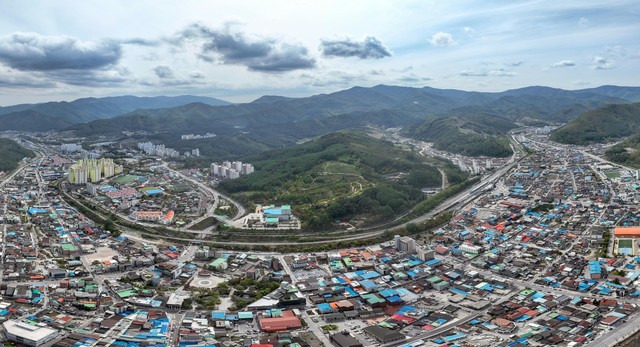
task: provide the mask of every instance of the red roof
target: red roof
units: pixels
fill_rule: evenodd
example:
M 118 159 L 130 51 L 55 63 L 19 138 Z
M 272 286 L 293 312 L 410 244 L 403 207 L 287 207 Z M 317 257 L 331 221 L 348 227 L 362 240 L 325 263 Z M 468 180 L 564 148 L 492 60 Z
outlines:
M 300 320 L 294 315 L 292 311 L 282 311 L 282 317 L 268 318 L 260 318 L 259 322 L 262 332 L 272 332 L 285 331 L 291 329 L 297 329 L 302 327 Z
M 615 236 L 619 237 L 620 236 L 632 236 L 636 237 L 640 236 L 640 227 L 615 227 L 614 232 Z

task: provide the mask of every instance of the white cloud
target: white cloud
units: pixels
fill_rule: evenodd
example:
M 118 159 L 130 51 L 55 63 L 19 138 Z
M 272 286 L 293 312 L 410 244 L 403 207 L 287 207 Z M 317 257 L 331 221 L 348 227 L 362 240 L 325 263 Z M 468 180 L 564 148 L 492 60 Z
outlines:
M 606 70 L 613 69 L 616 65 L 615 61 L 612 60 L 601 56 L 595 56 L 593 59 L 593 64 L 592 68 L 598 70 Z
M 453 46 L 457 44 L 453 37 L 450 33 L 442 32 L 436 32 L 432 37 L 430 41 L 432 45 L 440 47 L 448 47 Z
M 576 65 L 572 60 L 562 60 L 552 64 L 551 67 L 554 68 L 572 67 Z
M 466 34 L 470 35 L 475 33 L 475 30 L 473 28 L 469 27 L 464 27 L 463 30 Z
M 490 70 L 483 69 L 479 70 L 464 70 L 459 73 L 460 76 L 469 77 L 487 77 L 491 76 L 498 77 L 512 77 L 518 75 L 514 72 L 503 69 L 494 69 Z

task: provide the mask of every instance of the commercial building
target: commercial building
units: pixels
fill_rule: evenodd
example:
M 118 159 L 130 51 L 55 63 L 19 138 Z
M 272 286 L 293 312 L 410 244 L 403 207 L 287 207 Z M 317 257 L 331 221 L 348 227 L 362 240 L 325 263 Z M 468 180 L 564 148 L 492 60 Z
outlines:
M 260 328 L 263 332 L 271 333 L 293 329 L 298 329 L 302 327 L 302 325 L 298 317 L 296 317 L 293 311 L 285 311 L 274 309 L 265 312 L 269 316 L 258 319 Z
M 7 339 L 28 346 L 41 346 L 54 339 L 58 336 L 58 331 L 50 328 L 43 324 L 34 325 L 18 321 L 10 320 L 3 323 L 3 325 Z
M 431 249 L 429 249 L 422 247 L 417 247 L 417 256 L 420 260 L 425 261 L 431 260 L 435 258 L 435 251 Z
M 400 235 L 395 235 L 394 239 L 395 243 L 395 249 L 400 252 L 403 252 L 408 254 L 412 254 L 416 253 L 416 244 L 415 240 L 409 237 L 405 236 L 401 237 Z
M 616 227 L 614 230 L 614 234 L 616 238 L 639 238 L 640 236 L 640 226 L 635 226 L 631 227 Z
M 363 344 L 356 339 L 347 331 L 344 331 L 337 333 L 330 336 L 330 339 L 333 344 L 339 347 L 363 347 Z

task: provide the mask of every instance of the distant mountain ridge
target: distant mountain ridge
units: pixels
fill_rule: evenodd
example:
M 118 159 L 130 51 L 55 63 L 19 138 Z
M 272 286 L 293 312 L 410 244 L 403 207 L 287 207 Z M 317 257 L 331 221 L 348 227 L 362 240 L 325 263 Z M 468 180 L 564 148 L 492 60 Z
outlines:
M 168 108 L 180 106 L 191 103 L 199 102 L 214 106 L 231 105 L 228 102 L 210 97 L 192 96 L 188 95 L 171 97 L 166 96 L 148 97 L 140 97 L 128 95 L 124 96 L 97 98 L 83 98 L 68 102 L 50 102 L 35 104 L 23 104 L 11 106 L 0 107 L 0 130 L 40 131 L 55 130 L 60 130 L 75 124 L 89 122 L 95 120 L 109 118 L 139 109 L 158 108 Z
M 545 87 L 532 87 L 496 93 L 474 92 L 429 88 L 415 88 L 380 85 L 370 88 L 356 87 L 329 94 L 321 94 L 303 98 L 264 97 L 249 103 L 218 107 L 208 107 L 181 106 L 171 109 L 152 109 L 131 112 L 115 119 L 70 127 L 81 135 L 92 135 L 92 129 L 97 131 L 148 130 L 162 131 L 199 129 L 205 131 L 214 131 L 220 127 L 234 131 L 251 128 L 272 128 L 276 126 L 286 133 L 289 129 L 302 130 L 304 136 L 316 136 L 330 131 L 321 131 L 316 134 L 306 133 L 304 126 L 312 126 L 319 130 L 326 126 L 335 130 L 331 125 L 336 123 L 335 116 L 343 118 L 343 128 L 366 124 L 369 116 L 373 118 L 371 124 L 390 125 L 404 125 L 431 117 L 443 117 L 453 114 L 463 115 L 490 114 L 518 121 L 523 119 L 559 123 L 577 116 L 585 110 L 612 103 L 629 103 L 629 100 L 594 92 L 570 91 Z M 629 91 L 625 94 L 633 95 L 639 87 L 620 87 Z M 193 116 L 194 122 L 184 123 Z M 577 107 L 578 111 L 570 112 Z
M 120 134 L 124 131 L 142 131 L 155 133 L 157 139 L 181 149 L 185 144 L 175 142 L 179 134 L 211 132 L 225 135 L 197 144 L 204 155 L 221 155 L 220 147 L 230 143 L 252 143 L 232 151 L 236 155 L 244 155 L 252 148 L 278 148 L 336 131 L 363 128 L 368 126 L 385 127 L 419 127 L 422 122 L 426 128 L 433 120 L 459 116 L 472 134 L 458 151 L 469 154 L 475 140 L 493 147 L 487 152 L 472 150 L 475 155 L 489 155 L 506 156 L 510 150 L 504 140 L 496 140 L 484 135 L 496 135 L 495 131 L 487 131 L 495 121 L 499 126 L 510 128 L 520 125 L 538 125 L 563 123 L 586 111 L 608 104 L 625 104 L 631 101 L 611 95 L 634 96 L 640 88 L 632 87 L 605 88 L 602 95 L 597 93 L 598 89 L 571 91 L 546 87 L 529 87 L 496 93 L 482 92 L 470 92 L 459 90 L 378 85 L 370 88 L 355 87 L 333 93 L 300 98 L 266 96 L 249 103 L 220 106 L 213 106 L 197 103 L 170 108 L 136 110 L 117 117 L 73 125 L 66 129 L 78 136 L 111 135 Z M 446 131 L 457 139 L 462 138 L 458 129 L 453 129 L 450 122 Z

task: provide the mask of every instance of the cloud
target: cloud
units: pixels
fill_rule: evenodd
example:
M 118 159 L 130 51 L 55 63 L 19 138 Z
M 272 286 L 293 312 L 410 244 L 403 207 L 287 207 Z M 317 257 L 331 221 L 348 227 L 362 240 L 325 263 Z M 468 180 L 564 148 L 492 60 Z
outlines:
M 383 45 L 381 41 L 374 37 L 370 36 L 367 37 L 361 42 L 354 41 L 350 39 L 340 40 L 323 40 L 320 47 L 323 56 L 330 57 L 357 57 L 361 59 L 379 59 L 391 56 L 391 52 Z
M 84 42 L 68 36 L 45 36 L 35 33 L 17 32 L 0 37 L 0 61 L 13 68 L 24 71 L 80 70 L 88 70 L 104 68 L 117 63 L 123 54 L 120 44 L 115 41 L 107 40 L 99 42 Z
M 18 76 L 14 74 L 10 75 L 0 75 L 0 88 L 52 88 L 56 86 L 55 82 L 45 79 L 39 79 L 28 76 Z
M 205 78 L 205 76 L 202 72 L 198 71 L 194 71 L 190 73 L 189 77 L 193 79 L 201 79 Z
M 234 64 L 247 66 L 248 70 L 275 73 L 303 69 L 310 69 L 315 67 L 315 59 L 309 56 L 307 48 L 297 43 L 287 43 L 274 39 L 248 35 L 242 32 L 233 24 L 227 23 L 222 30 L 214 29 L 201 24 L 192 24 L 180 33 L 178 37 L 169 41 L 179 46 L 185 41 L 196 41 L 201 42 L 199 58 L 207 62 L 220 62 L 224 64 Z
M 516 75 L 516 73 L 511 71 L 507 71 L 503 69 L 495 69 L 497 70 L 493 70 L 489 71 L 489 76 L 506 77 L 511 77 Z
M 612 60 L 601 56 L 595 56 L 593 59 L 593 63 L 592 68 L 598 70 L 605 70 L 612 69 L 616 66 L 615 61 Z
M 433 78 L 426 77 L 422 77 L 416 74 L 410 73 L 412 74 L 405 75 L 399 78 L 398 81 L 408 83 L 415 83 L 431 81 L 432 79 Z
M 122 44 L 126 44 L 142 46 L 146 46 L 153 47 L 157 46 L 162 42 L 159 40 L 153 40 L 142 38 L 129 38 L 131 39 L 127 39 L 120 41 Z
M 486 70 L 464 70 L 459 73 L 460 76 L 469 77 L 487 77 L 491 76 L 498 77 L 512 77 L 518 75 L 514 72 L 501 69 Z
M 579 26 L 584 27 L 588 26 L 590 22 L 588 18 L 585 17 L 581 17 L 578 21 Z
M 117 87 L 121 86 L 125 83 L 130 81 L 130 73 L 128 69 L 121 67 L 117 67 L 109 70 L 58 70 L 36 73 L 37 76 L 57 81 L 69 85 L 93 87 Z
M 521 61 L 514 61 L 516 62 L 506 63 L 504 64 L 507 66 L 514 67 L 518 67 L 522 65 L 525 62 Z
M 433 35 L 430 41 L 432 45 L 440 47 L 448 47 L 456 45 L 458 43 L 452 38 L 454 37 L 450 34 L 445 32 L 438 32 Z
M 460 76 L 471 77 L 481 77 L 488 76 L 488 72 L 487 71 L 469 70 L 464 70 L 459 73 Z
M 576 65 L 572 60 L 563 60 L 552 64 L 551 67 L 554 68 L 572 67 Z
M 158 65 L 160 66 L 156 66 L 153 70 L 157 77 L 163 79 L 170 79 L 174 78 L 174 74 L 172 69 L 170 67 L 163 65 Z
M 470 35 L 475 33 L 475 30 L 473 28 L 469 27 L 464 27 L 463 30 L 465 33 Z

